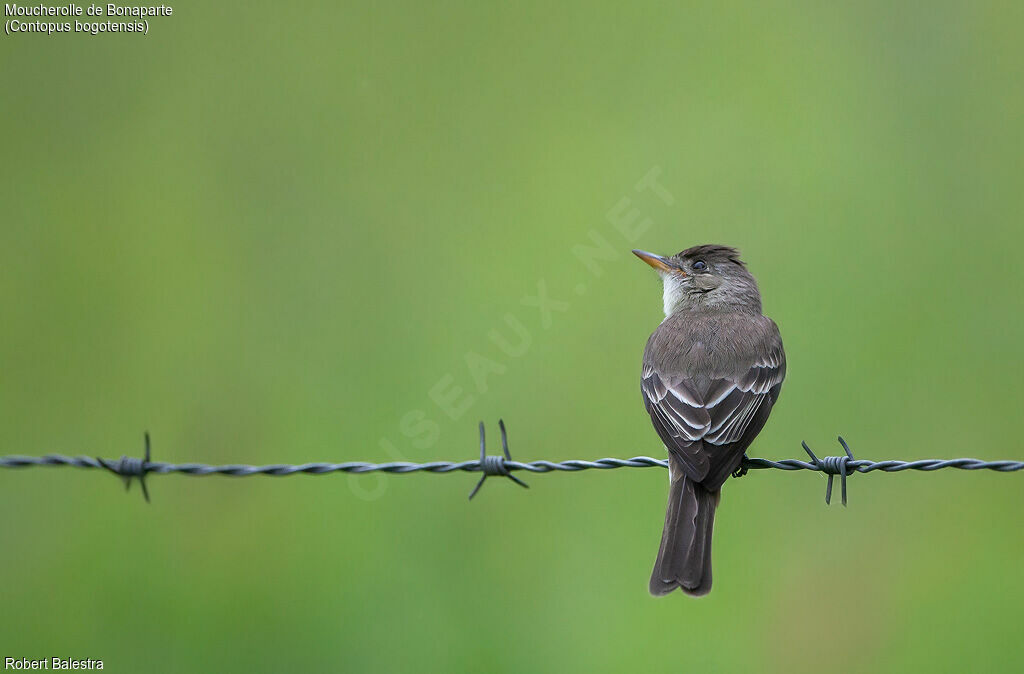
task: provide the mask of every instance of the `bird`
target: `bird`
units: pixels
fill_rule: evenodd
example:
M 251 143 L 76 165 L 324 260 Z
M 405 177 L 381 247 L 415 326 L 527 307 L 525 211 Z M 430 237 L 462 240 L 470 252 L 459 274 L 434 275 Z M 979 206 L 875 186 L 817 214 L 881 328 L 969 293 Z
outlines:
M 648 588 L 652 596 L 664 596 L 678 588 L 688 596 L 705 596 L 712 587 L 711 544 L 715 512 L 724 481 L 739 468 L 746 451 L 765 424 L 779 396 L 786 371 L 786 359 L 779 329 L 773 320 L 763 315 L 759 287 L 734 247 L 710 244 L 692 247 L 667 257 L 636 249 L 632 252 L 658 272 L 663 284 L 664 319 L 649 337 L 642 357 L 641 394 L 655 430 L 667 449 L 670 487 L 662 538 Z

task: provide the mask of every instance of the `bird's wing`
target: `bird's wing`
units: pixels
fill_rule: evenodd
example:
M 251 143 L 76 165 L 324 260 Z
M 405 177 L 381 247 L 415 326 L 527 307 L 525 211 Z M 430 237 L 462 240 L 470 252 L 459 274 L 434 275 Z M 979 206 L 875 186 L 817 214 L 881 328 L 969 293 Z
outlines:
M 762 427 L 781 386 L 785 373 L 785 358 L 780 343 L 768 350 L 747 369 L 739 374 L 712 379 L 706 387 L 698 387 L 693 376 L 659 372 L 649 364 L 643 367 L 641 388 L 645 404 L 657 431 L 668 449 L 681 463 L 691 479 L 701 482 L 710 477 L 716 483 L 726 467 L 725 476 L 732 470 L 731 464 L 739 458 Z

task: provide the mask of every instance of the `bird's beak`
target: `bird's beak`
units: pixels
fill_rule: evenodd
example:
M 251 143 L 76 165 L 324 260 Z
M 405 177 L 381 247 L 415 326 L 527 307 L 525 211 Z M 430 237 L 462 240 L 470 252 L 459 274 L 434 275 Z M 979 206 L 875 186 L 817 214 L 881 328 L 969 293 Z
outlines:
M 652 267 L 659 271 L 669 273 L 686 274 L 682 270 L 669 259 L 652 253 L 635 249 L 632 252 L 638 257 Z

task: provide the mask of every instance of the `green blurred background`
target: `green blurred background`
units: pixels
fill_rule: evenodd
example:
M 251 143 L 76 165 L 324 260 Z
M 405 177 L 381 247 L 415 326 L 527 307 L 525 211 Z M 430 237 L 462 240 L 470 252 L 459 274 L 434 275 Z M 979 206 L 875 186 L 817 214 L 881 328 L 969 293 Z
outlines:
M 0 205 L 0 454 L 141 455 L 143 430 L 153 433 L 155 460 L 243 463 L 473 459 L 477 420 L 507 420 L 515 459 L 664 456 L 639 398 L 639 362 L 645 339 L 662 318 L 660 284 L 629 248 L 667 252 L 708 241 L 741 247 L 785 339 L 790 371 L 780 402 L 750 455 L 801 458 L 800 440 L 833 455 L 841 432 L 861 458 L 1021 458 L 1022 242 L 1023 11 L 1018 3 L 520 3 L 317 3 L 177 3 L 172 17 L 152 19 L 149 35 L 2 36 Z M 1021 670 L 1024 474 L 944 472 L 852 477 L 849 509 L 822 504 L 824 478 L 810 473 L 757 472 L 726 486 L 715 535 L 715 589 L 707 599 L 651 598 L 645 589 L 662 527 L 666 475 L 659 469 L 529 476 L 530 491 L 495 478 L 467 504 L 476 475 L 217 477 L 150 476 L 151 506 L 108 474 L 43 468 L 0 472 L 0 656 L 102 658 L 108 671 L 906 671 Z M 615 249 L 592 269 L 572 251 L 597 241 Z M 527 300 L 541 285 L 560 306 L 546 317 Z M 636 189 L 653 170 L 662 191 Z

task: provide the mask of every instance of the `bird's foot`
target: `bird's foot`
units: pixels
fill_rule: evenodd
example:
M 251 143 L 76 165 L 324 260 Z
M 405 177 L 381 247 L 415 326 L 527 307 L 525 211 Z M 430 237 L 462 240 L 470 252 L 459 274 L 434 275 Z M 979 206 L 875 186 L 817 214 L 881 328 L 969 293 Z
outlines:
M 748 459 L 747 455 L 745 453 L 738 467 L 731 473 L 732 477 L 737 478 L 743 477 L 747 474 L 748 470 L 746 463 Z

